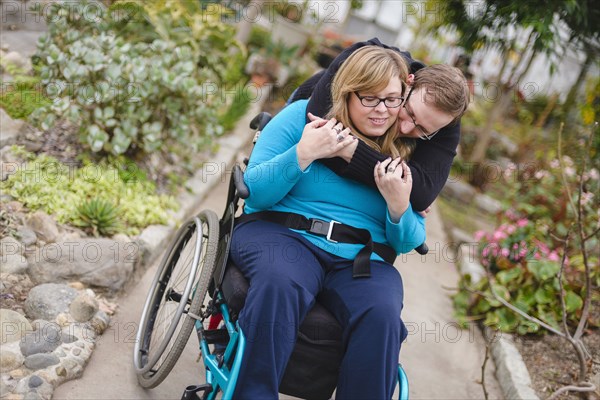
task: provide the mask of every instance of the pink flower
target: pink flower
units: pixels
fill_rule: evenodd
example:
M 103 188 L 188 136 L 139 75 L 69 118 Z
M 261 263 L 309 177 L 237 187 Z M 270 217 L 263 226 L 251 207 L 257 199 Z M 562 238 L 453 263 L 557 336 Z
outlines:
M 507 238 L 507 234 L 504 232 L 500 230 L 496 230 L 493 235 L 492 238 L 493 240 L 498 241 Z
M 505 248 L 502 248 L 500 254 L 504 257 L 508 258 L 510 254 L 510 253 L 509 249 Z
M 474 232 L 474 238 L 476 241 L 480 241 L 481 239 L 486 237 L 487 233 L 485 231 L 481 230 Z
M 517 220 L 517 226 L 519 227 L 523 227 L 527 225 L 528 225 L 529 221 L 528 219 L 524 218 Z
M 581 204 L 584 205 L 588 204 L 589 203 L 593 200 L 594 196 L 595 195 L 591 192 L 583 192 L 581 195 Z
M 517 215 L 514 211 L 515 210 L 510 209 L 506 211 L 505 214 L 508 219 L 512 221 L 516 220 L 518 216 Z
M 565 167 L 564 171 L 566 176 L 569 177 L 571 177 L 575 175 L 576 171 L 574 168 L 570 167 Z
M 507 225 L 506 231 L 509 235 L 515 232 L 516 231 L 516 227 L 513 225 Z
M 558 262 L 560 259 L 559 255 L 554 251 L 553 251 L 548 255 L 548 259 L 551 261 L 555 261 Z

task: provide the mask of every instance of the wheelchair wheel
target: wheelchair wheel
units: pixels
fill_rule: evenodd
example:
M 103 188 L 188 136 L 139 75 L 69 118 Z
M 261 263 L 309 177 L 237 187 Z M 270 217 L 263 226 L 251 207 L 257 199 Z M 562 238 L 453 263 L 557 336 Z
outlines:
M 139 384 L 146 388 L 153 388 L 162 382 L 171 371 L 187 343 L 206 296 L 216 263 L 219 237 L 219 219 L 213 211 L 204 211 L 187 221 L 179 230 L 170 248 L 163 258 L 151 287 L 145 303 L 137 334 L 134 352 L 134 365 Z

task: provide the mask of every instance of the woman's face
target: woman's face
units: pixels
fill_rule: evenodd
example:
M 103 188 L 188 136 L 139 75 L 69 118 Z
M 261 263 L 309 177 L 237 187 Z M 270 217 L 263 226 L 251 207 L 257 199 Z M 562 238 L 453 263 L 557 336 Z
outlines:
M 398 77 L 394 77 L 390 81 L 385 89 L 377 92 L 357 92 L 349 95 L 349 115 L 355 127 L 363 134 L 370 137 L 378 137 L 383 136 L 396 120 L 399 114 L 401 101 L 396 100 L 402 96 L 402 82 Z M 374 107 L 369 107 L 362 104 L 374 104 L 378 101 L 372 98 L 385 99 L 387 102 L 381 101 Z M 391 105 L 399 105 L 396 107 L 389 107 L 384 104 Z M 359 97 L 363 98 L 362 103 Z

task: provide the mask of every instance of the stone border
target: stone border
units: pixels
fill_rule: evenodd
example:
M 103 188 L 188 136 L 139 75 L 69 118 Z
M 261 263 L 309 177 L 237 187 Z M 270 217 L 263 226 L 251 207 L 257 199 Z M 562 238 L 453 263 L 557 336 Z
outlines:
M 36 330 L 29 329 L 20 340 L 3 343 L 0 360 L 3 367 L 0 375 L 0 398 L 40 400 L 52 398 L 55 388 L 68 381 L 79 378 L 83 373 L 96 345 L 96 341 L 110 324 L 110 317 L 103 311 L 96 309 L 96 313 L 89 322 L 80 323 L 69 313 L 62 313 L 53 321 L 35 320 Z M 149 267 L 161 253 L 180 224 L 194 212 L 216 184 L 229 178 L 229 171 L 239 152 L 250 143 L 254 134 L 249 127 L 250 121 L 260 112 L 263 105 L 270 94 L 270 85 L 260 89 L 259 96 L 236 126 L 232 132 L 215 140 L 218 149 L 185 184 L 187 190 L 175 198 L 181 208 L 170 215 L 170 225 L 156 225 L 148 227 L 134 240 L 142 250 L 136 261 L 136 267 L 126 283 L 118 291 L 111 293 L 117 297 L 136 284 Z M 38 350 L 41 345 L 52 346 L 52 351 L 47 354 L 46 349 Z M 56 338 L 48 339 L 46 332 L 49 328 Z M 76 290 L 66 285 L 56 285 L 68 289 L 76 293 Z M 95 295 L 91 290 L 89 295 L 94 299 Z M 16 370 L 11 364 L 20 364 Z M 26 354 L 21 354 L 26 346 Z
M 532 386 L 531 378 L 528 370 L 519 351 L 513 342 L 512 335 L 503 334 L 497 335 L 484 332 L 484 338 L 493 338 L 489 341 L 493 361 L 496 367 L 496 377 L 500 385 L 504 398 L 514 400 L 540 400 Z M 460 275 L 470 274 L 475 283 L 485 276 L 485 269 L 476 261 L 476 254 L 472 253 L 473 247 L 466 244 L 461 244 L 458 248 L 459 255 L 457 263 Z M 453 238 L 460 236 L 464 237 L 465 233 L 461 233 L 454 230 L 448 234 Z M 465 243 L 465 241 L 458 239 L 456 243 Z

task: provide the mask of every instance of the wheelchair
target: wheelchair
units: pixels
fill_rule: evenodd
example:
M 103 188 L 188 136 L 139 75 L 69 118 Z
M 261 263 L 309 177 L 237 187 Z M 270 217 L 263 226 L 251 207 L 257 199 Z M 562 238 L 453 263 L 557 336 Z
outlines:
M 234 166 L 229 184 L 226 208 L 220 219 L 212 210 L 204 210 L 188 220 L 180 227 L 160 264 L 146 299 L 137 332 L 133 360 L 138 382 L 143 388 L 155 388 L 166 378 L 176 363 L 194 329 L 198 337 L 201 356 L 205 369 L 204 383 L 186 387 L 181 400 L 214 399 L 218 397 L 229 400 L 233 395 L 245 347 L 245 337 L 237 323 L 237 317 L 244 304 L 249 285 L 244 276 L 228 258 L 231 236 L 240 201 L 248 197 L 249 192 L 243 181 L 243 171 L 239 164 Z M 343 355 L 342 328 L 330 312 L 318 302 L 319 298 L 300 326 L 297 341 L 280 386 L 280 393 L 306 399 L 329 399 L 334 392 Z M 249 126 L 256 132 L 254 143 L 271 116 L 263 111 L 253 119 Z M 399 399 L 408 399 L 408 380 L 400 364 L 398 368 Z M 426 244 L 416 249 L 421 255 L 427 252 Z

